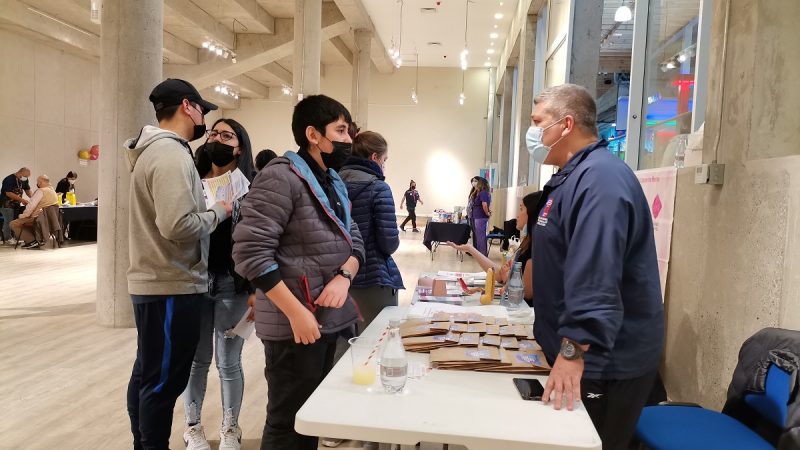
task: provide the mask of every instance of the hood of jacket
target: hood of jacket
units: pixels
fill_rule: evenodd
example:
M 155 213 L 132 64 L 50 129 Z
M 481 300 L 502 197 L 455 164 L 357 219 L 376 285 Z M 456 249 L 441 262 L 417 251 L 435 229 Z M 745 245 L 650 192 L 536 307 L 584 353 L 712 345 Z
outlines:
M 188 152 L 191 154 L 191 150 L 188 146 L 188 142 L 177 134 L 171 131 L 162 129 L 151 125 L 146 125 L 141 130 L 137 137 L 128 139 L 124 143 L 125 148 L 130 170 L 132 172 L 139 157 L 148 146 L 161 139 L 174 139 L 186 146 Z
M 350 228 L 352 221 L 350 214 L 346 214 L 344 222 L 338 218 L 328 200 L 328 198 L 311 169 L 302 157 L 294 152 L 287 151 L 283 156 L 288 162 L 293 171 L 310 187 L 316 199 L 321 205 L 326 213 L 339 227 L 347 239 L 351 242 Z M 351 204 L 346 186 L 336 171 L 332 169 L 328 169 L 328 173 L 334 180 L 334 188 L 346 212 L 351 210 Z M 276 158 L 277 163 L 282 163 L 281 158 Z

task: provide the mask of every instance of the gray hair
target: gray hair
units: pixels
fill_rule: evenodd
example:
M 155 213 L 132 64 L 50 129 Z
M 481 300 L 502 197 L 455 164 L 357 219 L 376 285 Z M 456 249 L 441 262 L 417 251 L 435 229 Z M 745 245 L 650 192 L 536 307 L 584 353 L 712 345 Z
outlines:
M 597 117 L 597 110 L 595 101 L 587 89 L 582 86 L 573 84 L 562 84 L 562 85 L 551 87 L 544 90 L 534 98 L 534 105 L 543 104 L 549 113 L 560 118 L 566 116 L 572 116 L 577 127 L 588 133 L 596 136 L 598 132 L 596 125 Z

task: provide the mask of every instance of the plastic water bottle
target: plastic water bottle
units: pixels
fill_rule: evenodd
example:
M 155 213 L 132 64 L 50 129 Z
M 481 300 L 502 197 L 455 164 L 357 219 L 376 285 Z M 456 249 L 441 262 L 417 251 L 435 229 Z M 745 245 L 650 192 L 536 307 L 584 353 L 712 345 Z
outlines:
M 508 310 L 516 310 L 521 308 L 524 301 L 524 287 L 522 277 L 522 262 L 514 262 L 512 277 L 509 280 L 507 289 L 508 295 L 508 300 L 506 306 Z
M 381 354 L 380 367 L 381 381 L 385 391 L 390 394 L 394 394 L 402 392 L 406 383 L 407 377 L 407 360 L 399 330 L 399 320 L 390 320 L 390 333 L 388 339 L 384 345 Z

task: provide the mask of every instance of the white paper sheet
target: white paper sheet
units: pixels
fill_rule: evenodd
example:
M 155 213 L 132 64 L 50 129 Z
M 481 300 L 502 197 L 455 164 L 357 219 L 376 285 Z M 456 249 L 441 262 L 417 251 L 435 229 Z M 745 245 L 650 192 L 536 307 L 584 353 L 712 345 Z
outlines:
M 228 336 L 236 335 L 241 337 L 246 340 L 255 330 L 255 322 L 251 322 L 247 320 L 248 317 L 252 311 L 252 307 L 248 307 L 246 312 L 234 328 L 226 331 L 225 334 Z
M 248 192 L 249 188 L 249 182 L 242 172 L 238 168 L 231 172 L 227 172 L 220 176 L 202 180 L 203 191 L 206 207 L 210 208 L 216 203 L 223 201 L 229 203 L 240 198 Z

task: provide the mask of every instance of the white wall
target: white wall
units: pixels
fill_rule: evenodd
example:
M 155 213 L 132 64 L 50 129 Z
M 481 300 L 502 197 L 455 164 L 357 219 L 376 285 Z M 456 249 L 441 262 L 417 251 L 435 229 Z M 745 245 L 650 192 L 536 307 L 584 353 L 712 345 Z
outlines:
M 389 142 L 389 157 L 386 175 L 398 205 L 410 179 L 415 179 L 425 205 L 418 205 L 417 214 L 430 214 L 433 209 L 440 208 L 450 210 L 457 205 L 464 205 L 470 188 L 469 180 L 484 164 L 487 99 L 489 72 L 481 69 L 467 70 L 465 77 L 465 106 L 458 105 L 461 82 L 461 69 L 421 68 L 419 77 L 418 104 L 412 103 L 410 96 L 415 77 L 415 69 L 405 67 L 390 75 L 372 73 L 368 129 L 382 134 Z M 267 100 L 244 100 L 240 110 L 224 111 L 224 115 L 240 121 L 250 134 L 255 153 L 264 148 L 270 148 L 281 154 L 287 150 L 297 150 L 290 129 L 293 104 L 288 96 Z M 337 99 L 349 108 L 351 95 L 351 67 L 327 67 L 321 83 L 323 93 Z
M 0 28 L 0 122 L 0 176 L 4 177 L 24 166 L 31 168 L 34 188 L 35 178 L 42 173 L 49 175 L 54 186 L 70 170 L 79 172 L 76 187 L 79 201 L 92 201 L 97 195 L 98 161 L 90 161 L 88 167 L 78 166 L 77 152 L 99 142 L 100 112 L 100 85 L 99 66 L 97 60 L 85 59 Z

